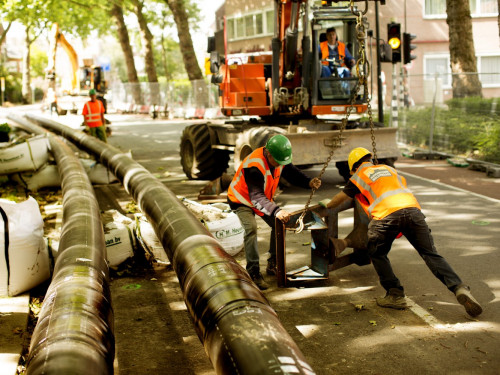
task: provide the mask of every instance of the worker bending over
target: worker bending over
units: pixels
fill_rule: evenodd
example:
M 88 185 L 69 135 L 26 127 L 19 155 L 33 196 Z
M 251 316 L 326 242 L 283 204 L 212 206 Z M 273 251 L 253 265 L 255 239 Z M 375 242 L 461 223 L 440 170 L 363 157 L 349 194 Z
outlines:
M 329 200 L 320 201 L 320 205 L 329 208 L 335 208 L 347 201 L 356 198 L 368 215 L 371 220 L 368 227 L 368 250 L 371 260 L 380 280 L 381 285 L 387 292 L 385 297 L 376 299 L 379 306 L 399 309 L 403 309 L 407 307 L 403 286 L 395 275 L 387 256 L 394 240 L 401 232 L 418 252 L 434 275 L 452 292 L 456 295 L 458 302 L 464 306 L 468 314 L 474 317 L 482 314 L 482 307 L 472 295 L 468 286 L 464 284 L 460 278 L 442 256 L 437 253 L 430 230 L 416 198 L 408 188 L 404 177 L 399 175 L 394 168 L 384 165 L 374 165 L 371 160 L 372 156 L 367 149 L 359 147 L 352 150 L 348 158 L 348 163 L 352 176 L 342 191 Z M 340 240 L 344 246 L 351 246 L 346 239 Z
M 268 289 L 268 285 L 260 272 L 257 236 L 257 225 L 255 214 L 261 217 L 271 228 L 269 255 L 266 271 L 268 275 L 276 275 L 276 251 L 275 228 L 275 218 L 279 218 L 282 222 L 287 222 L 290 217 L 290 213 L 276 205 L 273 200 L 281 176 L 294 185 L 305 188 L 313 188 L 318 189 L 322 182 L 317 178 L 310 179 L 292 164 L 292 149 L 290 141 L 283 135 L 276 135 L 269 139 L 265 146 L 258 148 L 245 158 L 239 167 L 228 189 L 228 202 L 239 218 L 245 232 L 244 237 L 244 245 L 247 264 L 246 268 L 253 281 L 262 290 Z
M 107 140 L 104 115 L 105 111 L 104 105 L 101 101 L 97 99 L 96 90 L 91 88 L 89 91 L 90 101 L 86 102 L 83 107 L 82 114 L 84 117 L 84 122 L 85 126 L 89 128 L 89 134 L 97 138 L 106 143 Z

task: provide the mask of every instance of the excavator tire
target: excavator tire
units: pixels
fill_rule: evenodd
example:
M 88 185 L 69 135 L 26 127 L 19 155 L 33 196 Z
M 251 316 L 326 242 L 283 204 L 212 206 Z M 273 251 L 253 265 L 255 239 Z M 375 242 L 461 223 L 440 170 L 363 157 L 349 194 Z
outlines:
M 211 140 L 209 130 L 207 124 L 197 124 L 188 126 L 184 129 L 181 138 L 180 148 L 181 164 L 184 172 L 189 179 L 212 180 L 221 176 L 224 171 L 228 168 L 229 158 L 229 152 L 221 150 L 212 149 Z
M 277 134 L 285 134 L 286 136 L 286 131 L 284 129 L 277 127 L 256 127 L 247 130 L 240 134 L 237 139 L 235 145 L 234 162 L 234 166 L 235 172 L 246 156 L 247 156 L 256 149 L 263 146 L 267 143 L 268 139 Z

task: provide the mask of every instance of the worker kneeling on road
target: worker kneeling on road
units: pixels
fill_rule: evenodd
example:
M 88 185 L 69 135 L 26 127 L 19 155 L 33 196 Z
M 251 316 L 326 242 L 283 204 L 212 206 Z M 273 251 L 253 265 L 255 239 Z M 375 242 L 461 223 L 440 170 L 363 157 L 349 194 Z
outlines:
M 320 201 L 320 205 L 329 208 L 334 208 L 346 201 L 356 197 L 371 220 L 368 227 L 368 250 L 371 260 L 378 275 L 382 286 L 387 292 L 385 297 L 376 299 L 379 306 L 399 309 L 403 309 L 407 307 L 404 290 L 399 280 L 395 275 L 387 256 L 394 240 L 401 232 L 418 252 L 434 275 L 451 291 L 456 295 L 458 302 L 464 306 L 468 314 L 474 317 L 482 314 L 482 308 L 472 295 L 468 286 L 464 284 L 460 278 L 442 256 L 437 253 L 430 230 L 421 211 L 418 201 L 408 188 L 404 177 L 399 175 L 394 168 L 384 165 L 374 165 L 371 160 L 372 156 L 367 149 L 359 147 L 352 150 L 349 155 L 348 162 L 352 176 L 342 191 L 329 200 Z M 346 240 L 341 240 L 344 246 L 350 246 Z
M 107 140 L 104 115 L 105 111 L 103 103 L 97 99 L 96 90 L 91 88 L 89 91 L 90 101 L 86 102 L 83 108 L 82 113 L 84 117 L 84 123 L 87 128 L 88 126 L 89 134 L 95 137 L 106 143 Z
M 292 164 L 292 150 L 290 141 L 283 135 L 276 135 L 269 139 L 265 146 L 258 148 L 245 158 L 239 167 L 228 189 L 228 202 L 239 218 L 245 231 L 244 238 L 244 245 L 247 264 L 246 268 L 252 279 L 261 290 L 267 289 L 268 285 L 260 272 L 257 236 L 257 225 L 255 214 L 259 215 L 271 228 L 271 233 L 269 249 L 270 254 L 266 270 L 267 274 L 276 275 L 276 252 L 275 229 L 275 217 L 285 222 L 289 221 L 290 213 L 280 208 L 272 201 L 277 189 L 281 175 L 291 184 L 301 187 L 318 189 L 322 182 L 317 178 L 310 179 Z

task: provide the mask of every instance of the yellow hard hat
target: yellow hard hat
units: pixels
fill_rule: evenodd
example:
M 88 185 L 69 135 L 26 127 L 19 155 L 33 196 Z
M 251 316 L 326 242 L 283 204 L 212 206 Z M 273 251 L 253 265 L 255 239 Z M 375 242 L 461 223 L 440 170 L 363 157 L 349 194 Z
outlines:
M 354 173 L 353 168 L 354 165 L 360 160 L 367 155 L 371 155 L 371 152 L 369 151 L 365 148 L 361 147 L 358 147 L 353 149 L 350 153 L 348 157 L 348 163 L 349 169 L 352 175 Z

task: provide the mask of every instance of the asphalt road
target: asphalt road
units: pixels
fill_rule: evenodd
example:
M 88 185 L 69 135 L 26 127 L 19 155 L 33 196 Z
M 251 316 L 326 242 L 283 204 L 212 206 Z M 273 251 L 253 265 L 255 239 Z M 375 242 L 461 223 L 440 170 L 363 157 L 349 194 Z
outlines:
M 423 262 L 405 239 L 396 240 L 390 257 L 395 271 L 402 281 L 413 306 L 404 312 L 377 307 L 374 298 L 383 294 L 371 265 L 360 267 L 352 265 L 333 273 L 328 281 L 301 288 L 277 288 L 272 277 L 267 278 L 273 286 L 264 293 L 287 329 L 318 374 L 431 374 L 435 373 L 458 374 L 498 374 L 500 367 L 500 303 L 500 290 L 498 249 L 500 214 L 500 201 L 467 191 L 467 186 L 453 187 L 446 184 L 456 171 L 456 167 L 446 166 L 446 162 L 419 161 L 420 167 L 415 167 L 415 163 L 402 159 L 396 165 L 406 176 L 410 186 L 421 203 L 439 251 L 470 286 L 485 310 L 478 320 L 468 317 L 453 295 L 432 275 Z M 182 374 L 212 374 L 213 370 L 195 333 L 185 307 L 175 274 L 167 268 L 160 268 L 139 278 L 117 278 L 112 282 L 117 346 L 116 371 L 121 374 L 177 373 Z M 159 178 L 179 196 L 195 197 L 206 182 L 187 180 L 181 170 L 178 151 L 180 134 L 186 123 L 115 117 L 112 121 L 113 134 L 108 141 L 124 150 L 132 150 L 133 157 Z M 288 270 L 309 264 L 308 233 L 296 237 L 289 235 L 287 239 Z M 302 208 L 310 192 L 289 187 L 276 200 L 291 210 Z M 322 188 L 317 192 L 317 201 L 335 194 L 344 183 L 333 167 L 324 176 Z M 264 260 L 269 232 L 264 222 L 260 222 L 259 246 Z M 348 234 L 352 225 L 352 213 L 348 210 L 340 216 L 341 234 Z M 426 179 L 420 170 L 441 168 L 439 182 Z M 489 188 L 482 192 L 495 191 L 499 179 L 489 179 Z M 319 166 L 305 171 L 312 176 L 319 174 Z M 137 282 L 143 287 L 132 291 L 126 286 Z M 484 174 L 473 172 L 476 179 L 486 179 Z M 235 257 L 244 265 L 244 257 L 241 253 Z M 364 305 L 360 312 L 355 305 Z
M 361 267 L 352 265 L 332 273 L 328 281 L 299 288 L 277 288 L 272 276 L 267 278 L 272 287 L 264 293 L 287 330 L 296 342 L 317 374 L 500 374 L 500 286 L 498 245 L 500 238 L 500 200 L 481 195 L 498 189 L 498 179 L 489 179 L 490 187 L 481 194 L 468 192 L 468 186 L 453 187 L 447 184 L 444 176 L 453 176 L 453 169 L 441 170 L 439 182 L 420 177 L 428 166 L 415 167 L 403 160 L 395 165 L 407 176 L 408 184 L 419 200 L 432 230 L 437 249 L 471 287 L 474 294 L 484 307 L 484 312 L 477 320 L 469 317 L 453 295 L 432 275 L 418 255 L 404 238 L 396 241 L 390 255 L 395 271 L 400 278 L 413 307 L 403 311 L 379 308 L 374 298 L 384 294 L 371 265 Z M 196 334 L 185 306 L 175 273 L 168 267 L 157 267 L 140 273 L 113 278 L 112 284 L 116 345 L 115 374 L 215 374 Z M 187 181 L 179 163 L 179 139 L 186 122 L 154 120 L 142 117 L 110 115 L 113 133 L 108 142 L 126 151 L 131 150 L 133 158 L 159 178 L 177 195 L 194 198 L 207 181 Z M 309 264 L 308 233 L 287 236 L 287 268 L 292 269 Z M 287 187 L 277 198 L 277 202 L 291 210 L 301 209 L 308 198 L 309 191 Z M 312 202 L 333 196 L 344 183 L 334 167 L 324 174 L 323 185 Z M 111 206 L 123 207 L 131 200 L 118 184 L 95 190 Z M 259 243 L 263 268 L 269 232 L 265 222 L 259 221 Z M 352 226 L 352 211 L 345 211 L 339 217 L 340 235 L 346 235 Z M 77 128 L 80 119 L 68 117 L 61 120 Z M 313 177 L 319 173 L 319 166 L 304 171 Z M 241 252 L 235 258 L 244 266 L 244 257 Z

